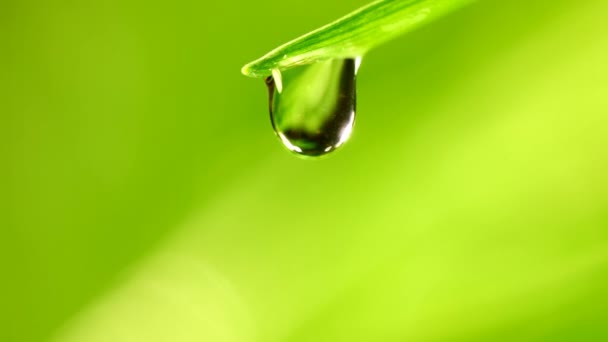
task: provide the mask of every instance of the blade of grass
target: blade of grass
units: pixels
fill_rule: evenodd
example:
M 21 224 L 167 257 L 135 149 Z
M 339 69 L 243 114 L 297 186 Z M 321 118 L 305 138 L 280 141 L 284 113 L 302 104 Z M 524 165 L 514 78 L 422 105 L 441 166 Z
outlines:
M 385 42 L 476 0 L 379 0 L 369 4 L 333 22 L 280 46 L 258 59 L 244 66 L 241 71 L 246 76 L 262 78 L 271 74 L 272 69 L 286 69 L 296 66 L 330 58 L 344 58 L 361 56 L 371 49 Z

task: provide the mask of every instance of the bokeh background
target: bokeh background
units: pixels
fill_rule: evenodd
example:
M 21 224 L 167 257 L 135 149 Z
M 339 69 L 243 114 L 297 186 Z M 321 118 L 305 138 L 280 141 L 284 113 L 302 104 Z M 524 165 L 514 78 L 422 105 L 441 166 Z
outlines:
M 263 82 L 239 75 L 241 66 L 279 45 L 363 5 L 366 1 L 72 1 L 8 0 L 0 4 L 0 275 L 0 341 L 172 341 L 263 342 L 382 341 L 608 341 L 608 2 L 603 0 L 567 1 L 484 0 L 372 51 L 363 61 L 358 78 L 358 118 L 351 141 L 336 153 L 319 161 L 301 160 L 285 151 L 271 131 Z

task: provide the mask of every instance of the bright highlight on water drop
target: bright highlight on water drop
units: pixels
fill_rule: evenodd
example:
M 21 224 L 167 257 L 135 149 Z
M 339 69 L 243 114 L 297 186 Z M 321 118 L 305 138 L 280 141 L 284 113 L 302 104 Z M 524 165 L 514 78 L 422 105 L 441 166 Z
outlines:
M 281 142 L 291 151 L 304 156 L 320 156 L 336 150 L 346 142 L 351 134 L 355 119 L 356 103 L 356 75 L 360 62 L 360 58 L 348 58 L 346 59 L 333 59 L 288 69 L 283 71 L 276 69 L 266 79 L 269 95 L 269 107 L 272 125 Z

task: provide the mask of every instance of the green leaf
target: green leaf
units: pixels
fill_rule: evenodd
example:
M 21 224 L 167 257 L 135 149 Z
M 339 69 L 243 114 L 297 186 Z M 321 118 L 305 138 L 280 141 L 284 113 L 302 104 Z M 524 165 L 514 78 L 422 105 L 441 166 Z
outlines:
M 258 59 L 244 66 L 241 71 L 244 75 L 252 77 L 265 77 L 271 74 L 272 69 L 287 69 L 299 65 L 312 63 L 316 61 L 334 58 L 348 58 L 362 56 L 371 49 L 383 43 L 476 0 L 379 0 L 369 4 L 333 22 L 280 46 Z

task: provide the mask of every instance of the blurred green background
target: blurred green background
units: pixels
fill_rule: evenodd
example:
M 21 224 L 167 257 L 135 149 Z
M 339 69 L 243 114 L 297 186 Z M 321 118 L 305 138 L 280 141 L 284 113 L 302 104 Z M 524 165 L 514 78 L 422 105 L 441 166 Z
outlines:
M 301 160 L 286 152 L 270 129 L 264 83 L 239 74 L 241 66 L 280 44 L 362 6 L 366 1 L 114 1 L 54 1 L 12 0 L 0 4 L 0 270 L 0 341 L 216 341 L 220 342 L 339 341 L 608 341 L 608 1 L 482 1 L 375 50 L 364 59 L 358 77 L 358 118 L 351 142 L 330 157 L 316 161 Z

